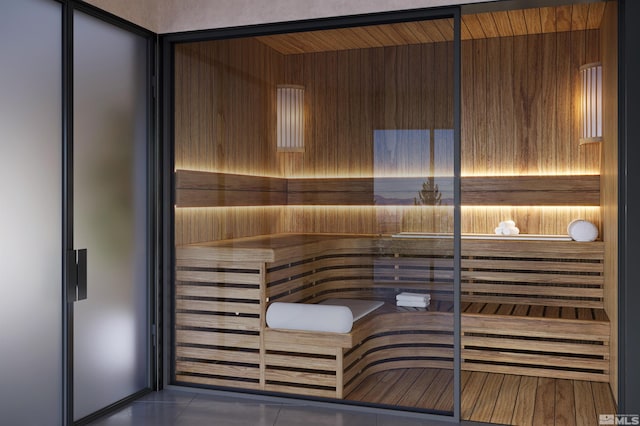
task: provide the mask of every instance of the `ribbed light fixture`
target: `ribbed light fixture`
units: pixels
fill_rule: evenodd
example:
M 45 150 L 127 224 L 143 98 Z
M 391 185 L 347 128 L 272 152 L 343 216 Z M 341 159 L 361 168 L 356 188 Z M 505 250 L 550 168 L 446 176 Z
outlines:
M 602 93 L 602 68 L 601 63 L 590 63 L 580 67 L 581 85 L 581 129 L 580 144 L 599 142 L 603 140 L 602 123 L 602 108 L 603 104 Z
M 288 152 L 304 152 L 304 87 L 297 85 L 277 85 L 277 150 Z

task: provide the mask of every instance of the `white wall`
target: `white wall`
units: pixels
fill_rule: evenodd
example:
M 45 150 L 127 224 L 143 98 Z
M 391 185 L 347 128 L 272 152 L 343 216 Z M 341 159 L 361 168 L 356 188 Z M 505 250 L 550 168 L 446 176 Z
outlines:
M 152 31 L 158 32 L 159 8 L 160 1 L 156 0 L 83 0 L 87 3 L 93 5 Z
M 487 0 L 84 0 L 87 2 L 124 18 L 155 32 L 164 33 L 217 28 L 286 21 L 377 12 L 482 2 Z

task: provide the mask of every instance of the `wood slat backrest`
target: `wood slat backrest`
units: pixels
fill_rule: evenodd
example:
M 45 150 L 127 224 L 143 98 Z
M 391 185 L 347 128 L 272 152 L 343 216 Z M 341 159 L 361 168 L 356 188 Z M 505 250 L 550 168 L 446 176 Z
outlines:
M 266 277 L 266 294 L 269 302 L 279 301 L 298 302 L 316 302 L 333 297 L 360 297 L 381 299 L 394 302 L 396 294 L 402 291 L 430 292 L 433 300 L 451 300 L 453 285 L 453 260 L 450 255 L 427 243 L 427 247 L 421 249 L 404 241 L 396 241 L 400 244 L 371 240 L 370 247 L 364 248 L 360 246 L 346 247 L 342 244 L 335 251 L 328 247 L 317 256 L 301 257 L 267 264 Z

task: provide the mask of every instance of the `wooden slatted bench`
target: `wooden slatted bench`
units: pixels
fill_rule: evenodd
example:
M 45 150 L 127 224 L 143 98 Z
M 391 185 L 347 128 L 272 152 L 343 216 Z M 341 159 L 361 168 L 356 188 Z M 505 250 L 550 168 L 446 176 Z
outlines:
M 462 369 L 469 370 L 596 381 L 608 381 L 610 326 L 604 307 L 604 281 L 603 276 L 604 248 L 602 242 L 582 243 L 566 241 L 462 240 L 461 276 L 462 300 L 466 302 L 462 307 Z
M 547 306 L 482 303 L 475 302 L 462 304 L 462 369 L 466 370 L 596 381 L 608 381 L 610 325 L 607 317 L 603 309 Z
M 408 308 L 398 308 L 389 303 L 355 323 L 351 332 L 342 334 L 305 331 L 266 329 L 264 335 L 266 354 L 265 363 L 266 379 L 265 390 L 338 398 L 345 397 L 370 375 L 382 371 L 399 368 L 453 368 L 453 328 L 452 303 L 433 303 L 428 309 Z
M 421 240 L 363 235 L 288 235 L 284 234 L 186 246 L 177 248 L 176 295 L 176 375 L 177 381 L 339 398 L 347 397 L 369 374 L 392 368 L 453 368 L 452 302 L 452 239 Z M 609 324 L 602 306 L 602 243 L 594 243 L 488 240 L 464 240 L 462 248 L 462 369 L 607 381 Z M 386 302 L 384 307 L 355 323 L 351 333 L 341 334 L 268 329 L 264 316 L 270 302 L 279 301 L 313 303 L 335 297 L 376 299 Z M 428 309 L 402 309 L 394 306 L 395 296 L 400 291 L 430 291 L 433 303 Z

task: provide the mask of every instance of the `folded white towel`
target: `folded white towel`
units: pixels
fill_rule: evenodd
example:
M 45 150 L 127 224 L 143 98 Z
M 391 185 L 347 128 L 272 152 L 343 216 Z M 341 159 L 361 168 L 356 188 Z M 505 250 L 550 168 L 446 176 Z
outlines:
M 403 292 L 397 295 L 396 296 L 396 300 L 418 301 L 427 301 L 431 298 L 430 294 L 426 293 L 417 293 Z
M 418 307 L 425 308 L 428 306 L 430 302 L 426 301 L 414 301 L 398 300 L 396 303 L 397 306 L 402 307 Z
M 518 235 L 520 231 L 519 228 L 515 227 L 511 227 L 509 228 L 503 228 L 502 230 L 502 234 L 505 235 Z
M 518 235 L 520 231 L 515 225 L 515 222 L 512 220 L 505 221 L 499 222 L 499 226 L 494 229 L 495 234 L 500 235 Z

